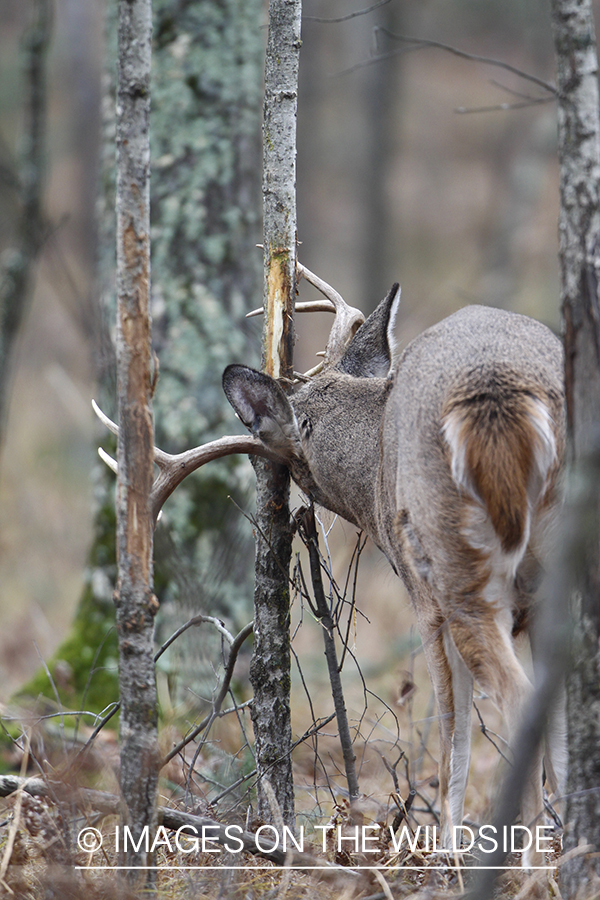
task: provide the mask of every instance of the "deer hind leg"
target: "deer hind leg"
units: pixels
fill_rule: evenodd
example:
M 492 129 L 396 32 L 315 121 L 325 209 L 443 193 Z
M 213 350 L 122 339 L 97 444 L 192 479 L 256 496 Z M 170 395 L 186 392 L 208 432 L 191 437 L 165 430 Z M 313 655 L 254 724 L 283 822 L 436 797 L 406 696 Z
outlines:
M 545 734 L 544 757 L 544 769 L 549 793 L 553 794 L 555 799 L 562 797 L 566 790 L 566 785 L 568 754 L 566 737 L 567 733 L 566 716 L 566 692 L 564 684 L 560 684 L 549 715 Z M 540 655 L 536 639 L 535 621 L 534 620 L 531 636 L 532 657 L 535 671 Z
M 450 622 L 451 631 L 457 648 L 474 678 L 500 711 L 508 727 L 509 743 L 513 749 L 533 691 L 532 685 L 516 655 L 512 637 L 512 616 L 511 611 L 489 604 L 478 607 L 476 616 L 456 615 Z M 542 747 L 528 765 L 530 769 L 521 800 L 521 814 L 522 824 L 528 827 L 535 827 L 537 817 L 543 812 L 542 773 Z M 523 855 L 523 865 L 543 864 L 540 856 L 533 851 Z
M 566 690 L 563 682 L 558 689 L 548 719 L 545 736 L 544 767 L 549 791 L 558 798 L 565 794 L 568 756 L 566 737 Z M 533 556 L 533 562 L 537 567 L 532 586 L 528 577 L 532 569 L 531 559 L 526 556 L 517 573 L 517 583 L 520 594 L 519 600 L 521 605 L 531 609 L 533 605 L 533 594 L 541 578 L 542 569 Z M 538 618 L 534 614 L 531 623 L 527 623 L 529 632 L 534 672 L 547 664 L 543 656 L 543 651 L 538 634 L 539 626 Z M 545 615 L 542 610 L 539 615 Z
M 473 687 L 473 679 L 455 644 L 441 613 L 425 617 L 424 610 L 436 608 L 434 602 L 429 598 L 429 603 L 417 605 L 417 619 L 427 666 L 434 690 L 439 720 L 440 764 L 439 768 L 441 821 L 441 847 L 452 849 L 453 826 L 462 826 L 465 795 L 469 771 L 471 743 L 471 718 Z

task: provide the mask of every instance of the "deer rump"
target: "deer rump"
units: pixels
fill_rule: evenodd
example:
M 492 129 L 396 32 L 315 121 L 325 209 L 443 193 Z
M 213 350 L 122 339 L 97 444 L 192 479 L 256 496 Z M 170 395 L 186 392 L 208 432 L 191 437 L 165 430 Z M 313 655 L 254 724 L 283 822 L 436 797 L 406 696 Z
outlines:
M 514 738 L 533 687 L 515 653 L 513 636 L 530 625 L 534 596 L 547 548 L 549 527 L 556 521 L 565 438 L 562 346 L 549 329 L 529 317 L 477 305 L 464 308 L 416 337 L 394 363 L 392 334 L 399 297 L 397 285 L 355 334 L 338 362 L 327 367 L 288 397 L 276 380 L 243 366 L 228 366 L 223 377 L 224 391 L 242 422 L 288 465 L 297 484 L 315 501 L 362 528 L 383 551 L 410 593 L 438 706 L 440 739 L 440 797 L 443 840 L 450 846 L 451 825 L 461 825 L 469 766 L 472 694 L 474 679 L 498 707 L 508 724 L 509 740 Z M 563 725 L 557 721 L 546 744 L 546 773 L 554 791 L 565 776 Z M 522 824 L 530 824 L 543 810 L 541 750 L 522 800 Z

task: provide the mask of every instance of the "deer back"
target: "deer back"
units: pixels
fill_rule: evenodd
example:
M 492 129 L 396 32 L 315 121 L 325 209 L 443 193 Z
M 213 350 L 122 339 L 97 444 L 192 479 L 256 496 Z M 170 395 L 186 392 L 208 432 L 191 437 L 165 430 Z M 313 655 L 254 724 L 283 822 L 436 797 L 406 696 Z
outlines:
M 399 361 L 383 424 L 384 507 L 393 509 L 394 521 L 385 527 L 393 532 L 393 544 L 407 575 L 428 581 L 440 597 L 461 593 L 460 580 L 468 577 L 466 562 L 494 553 L 503 559 L 507 575 L 514 577 L 540 513 L 555 504 L 564 445 L 563 355 L 561 343 L 548 328 L 528 317 L 491 308 L 470 305 L 424 332 L 408 346 Z
M 297 388 L 289 398 L 272 378 L 243 366 L 229 366 L 223 377 L 224 390 L 242 422 L 288 464 L 298 485 L 317 502 L 364 529 L 383 550 L 397 572 L 409 582 L 417 578 L 444 582 L 468 531 L 470 508 L 484 510 L 487 528 L 508 554 L 517 549 L 522 559 L 532 512 L 559 467 L 564 443 L 561 343 L 546 327 L 528 317 L 484 307 L 466 307 L 415 338 L 394 365 L 392 331 L 400 293 L 397 285 L 356 333 L 339 362 Z

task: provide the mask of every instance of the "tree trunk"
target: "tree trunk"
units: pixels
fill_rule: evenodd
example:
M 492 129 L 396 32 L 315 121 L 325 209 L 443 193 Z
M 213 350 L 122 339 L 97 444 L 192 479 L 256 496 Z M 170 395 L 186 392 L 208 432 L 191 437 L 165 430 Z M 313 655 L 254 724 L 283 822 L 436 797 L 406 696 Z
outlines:
M 240 361 L 258 364 L 256 324 L 244 314 L 259 305 L 260 235 L 260 127 L 263 71 L 262 0 L 204 0 L 174 5 L 170 0 L 154 0 L 151 132 L 153 178 L 151 186 L 153 338 L 161 369 L 153 401 L 157 444 L 172 453 L 236 430 L 236 420 L 221 391 L 221 374 L 227 362 Z M 252 531 L 229 497 L 248 507 L 252 472 L 236 458 L 220 460 L 186 480 L 168 502 L 155 534 L 154 587 L 161 604 L 156 626 L 159 643 L 198 611 L 222 616 L 237 630 L 252 616 Z M 102 463 L 95 473 L 96 511 L 87 580 L 72 631 L 49 664 L 50 672 L 65 659 L 73 673 L 73 684 L 58 688 L 65 708 L 103 709 L 116 696 L 113 586 L 115 582 L 114 523 L 114 477 Z M 114 133 L 116 38 L 116 4 L 107 5 L 107 62 L 104 80 L 104 144 L 100 206 L 98 346 L 96 364 L 100 406 L 115 420 L 114 350 L 110 336 L 115 316 Z M 189 686 L 200 696 L 209 696 L 214 686 L 214 652 L 219 642 L 207 628 L 184 636 L 159 662 L 175 702 L 190 698 Z M 48 679 L 44 671 L 28 687 L 28 697 L 49 692 Z
M 266 777 L 271 783 L 285 823 L 294 825 L 294 796 L 291 755 L 289 594 L 289 570 L 292 535 L 289 507 L 289 473 L 285 467 L 257 459 L 257 526 L 256 530 L 254 650 L 250 673 L 254 694 L 252 711 L 258 772 L 258 814 L 261 819 L 272 822 L 275 817 L 260 782 Z M 269 32 L 266 58 L 263 139 L 264 263 L 265 269 L 264 294 L 265 321 L 262 369 L 275 378 L 290 378 L 293 371 L 293 316 L 296 287 L 296 120 L 301 17 L 301 0 L 269 0 Z
M 150 290 L 150 156 L 149 133 L 151 40 L 151 0 L 119 0 L 119 34 L 117 116 L 117 384 L 119 419 L 117 497 L 117 631 L 119 647 L 121 790 L 125 806 L 125 820 L 137 844 L 145 828 L 154 829 L 158 771 L 157 698 L 154 668 L 154 617 L 157 605 L 153 592 L 153 522 L 149 501 L 154 469 L 152 401 Z M 151 862 L 142 845 L 138 851 L 131 849 L 126 857 L 128 866 L 147 865 Z
M 42 204 L 45 180 L 47 81 L 47 60 L 52 28 L 52 6 L 50 0 L 37 0 L 33 5 L 33 20 L 24 39 L 24 49 L 27 89 L 27 100 L 23 146 L 20 170 L 17 174 L 20 190 L 20 210 L 18 230 L 11 252 L 5 254 L 5 260 L 0 270 L 0 449 L 2 444 L 7 421 L 10 397 L 12 352 L 28 307 L 29 297 L 32 291 L 31 272 L 42 240 L 43 222 Z
M 561 207 L 559 228 L 563 318 L 565 334 L 567 415 L 574 468 L 580 479 L 598 450 L 600 415 L 600 214 L 599 201 L 600 163 L 600 114 L 598 90 L 598 68 L 591 0 L 552 0 L 552 19 L 558 74 L 560 186 Z M 578 560 L 578 581 L 573 598 L 573 657 L 568 680 L 569 777 L 565 849 L 570 850 L 582 841 L 600 847 L 600 595 L 600 554 L 598 530 L 598 476 L 587 483 L 593 501 Z M 593 873 L 600 876 L 600 857 L 589 855 L 576 857 L 561 869 L 568 897 L 572 897 Z
M 380 36 L 379 51 L 383 57 L 378 63 L 367 68 L 364 75 L 362 100 L 366 125 L 366 151 L 361 161 L 363 170 L 357 176 L 363 227 L 362 240 L 361 305 L 365 314 L 371 312 L 385 295 L 403 267 L 401 252 L 394 233 L 393 201 L 390 192 L 390 170 L 398 164 L 397 139 L 397 123 L 402 117 L 400 94 L 402 57 L 392 55 L 386 56 L 388 41 Z M 383 28 L 394 33 L 404 33 L 405 8 L 403 4 L 390 3 L 376 13 L 375 18 Z

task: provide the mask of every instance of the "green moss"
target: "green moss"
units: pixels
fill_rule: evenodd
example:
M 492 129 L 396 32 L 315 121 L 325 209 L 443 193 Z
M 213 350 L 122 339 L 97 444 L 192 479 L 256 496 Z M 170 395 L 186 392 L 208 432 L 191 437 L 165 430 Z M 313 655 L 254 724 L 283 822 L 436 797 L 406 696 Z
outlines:
M 99 713 L 118 698 L 118 653 L 114 621 L 115 615 L 112 594 L 115 569 L 115 520 L 114 507 L 108 502 L 98 512 L 96 524 L 96 539 L 91 549 L 89 565 L 85 577 L 85 585 L 69 635 L 47 663 L 50 679 L 45 669 L 39 670 L 33 678 L 23 686 L 13 698 L 15 702 L 24 705 L 43 697 L 54 705 L 58 693 L 61 708 L 69 710 L 86 710 Z

